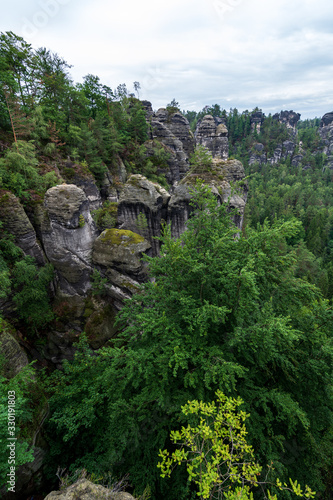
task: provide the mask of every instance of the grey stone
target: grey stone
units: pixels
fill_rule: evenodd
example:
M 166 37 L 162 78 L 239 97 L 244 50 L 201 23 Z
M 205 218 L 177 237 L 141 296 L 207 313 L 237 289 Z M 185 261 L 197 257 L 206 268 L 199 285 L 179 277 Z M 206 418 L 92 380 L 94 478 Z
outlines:
M 217 158 L 225 160 L 228 158 L 228 131 L 226 127 L 223 123 L 219 123 L 213 116 L 209 115 L 205 115 L 203 119 L 198 122 L 195 134 L 196 143 L 201 145 L 207 148 L 212 154 L 213 158 Z
M 106 229 L 101 234 L 94 242 L 93 251 L 93 260 L 96 264 L 117 269 L 118 271 L 136 275 L 139 275 L 145 272 L 143 263 L 141 261 L 142 254 L 147 252 L 152 246 L 140 235 L 128 230 L 114 229 Z
M 133 496 L 128 493 L 124 492 L 115 492 L 100 485 L 92 483 L 86 479 L 80 479 L 75 483 L 64 490 L 60 491 L 54 491 L 48 494 L 45 498 L 45 500 L 117 500 L 136 500 Z
M 125 228 L 141 235 L 149 241 L 153 249 L 154 256 L 159 253 L 159 242 L 154 238 L 160 236 L 161 224 L 161 220 L 165 217 L 167 204 L 170 198 L 170 194 L 161 186 L 148 180 L 144 176 L 137 174 L 130 177 L 120 193 L 118 209 L 118 221 L 120 229 Z M 146 223 L 146 227 L 140 223 L 140 216 Z
M 3 228 L 15 237 L 15 242 L 23 251 L 27 255 L 33 257 L 40 266 L 44 265 L 46 261 L 44 254 L 41 247 L 37 241 L 35 231 L 23 207 L 18 199 L 15 195 L 7 191 L 0 196 L 0 220 L 3 224 Z
M 89 202 L 83 190 L 74 185 L 59 185 L 48 190 L 45 196 L 45 207 L 50 224 L 42 229 L 42 235 L 45 251 L 48 258 L 58 272 L 59 276 L 59 282 L 61 290 L 69 295 L 85 295 L 90 286 L 89 277 L 91 270 L 91 259 L 93 242 L 98 234 L 89 209 Z

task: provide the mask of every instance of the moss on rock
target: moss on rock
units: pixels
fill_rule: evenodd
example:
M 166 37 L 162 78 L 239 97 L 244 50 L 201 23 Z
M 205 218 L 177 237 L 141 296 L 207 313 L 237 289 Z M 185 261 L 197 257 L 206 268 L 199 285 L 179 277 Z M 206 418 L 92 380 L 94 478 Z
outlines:
M 122 245 L 127 246 L 144 242 L 146 240 L 142 236 L 138 234 L 128 230 L 112 229 L 105 229 L 99 238 L 102 243 L 108 243 L 112 245 Z

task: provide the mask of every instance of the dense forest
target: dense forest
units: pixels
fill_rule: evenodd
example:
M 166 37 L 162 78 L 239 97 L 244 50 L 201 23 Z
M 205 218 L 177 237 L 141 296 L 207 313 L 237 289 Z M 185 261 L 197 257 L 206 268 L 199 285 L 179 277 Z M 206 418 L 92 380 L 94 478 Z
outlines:
M 46 48 L 35 49 L 12 31 L 0 34 L 0 414 L 0 490 L 6 499 L 8 467 L 8 394 L 15 392 L 17 485 L 25 467 L 36 462 L 36 450 L 41 450 L 40 467 L 29 473 L 29 486 L 22 486 L 17 498 L 64 488 L 82 478 L 115 490 L 122 485 L 136 498 L 143 500 L 252 499 L 333 498 L 333 170 L 330 163 L 328 140 L 320 133 L 321 119 L 284 121 L 282 114 L 265 116 L 260 108 L 242 112 L 213 104 L 200 111 L 182 111 L 174 98 L 165 108 L 166 124 L 175 117 L 188 127 L 187 140 L 195 143 L 196 132 L 206 114 L 228 129 L 229 162 L 241 161 L 247 178 L 233 184 L 227 203 L 222 203 L 206 181 L 218 171 L 211 154 L 199 145 L 189 155 L 187 172 L 175 183 L 167 173 L 175 152 L 153 133 L 147 103 L 139 100 L 140 82 L 133 82 L 133 93 L 121 84 L 112 89 L 89 73 L 81 83 L 73 83 L 68 62 Z M 157 257 L 143 249 L 137 273 L 139 285 L 129 278 L 125 286 L 135 292 L 119 306 L 113 294 L 120 290 L 118 268 L 107 272 L 101 263 L 89 269 L 89 286 L 82 285 L 81 302 L 60 294 L 63 256 L 59 256 L 59 267 L 52 265 L 43 246 L 43 234 L 49 234 L 51 225 L 43 208 L 56 186 L 68 186 L 81 197 L 79 185 L 97 188 L 100 203 L 92 212 L 91 226 L 101 240 L 125 234 L 126 244 L 146 244 L 149 222 L 143 212 L 138 212 L 135 233 L 121 227 L 120 200 L 130 174 L 135 189 L 140 181 L 164 198 L 188 179 L 188 171 L 196 178 L 189 187 L 191 198 L 186 230 L 176 239 L 169 225 L 161 219 Z M 247 199 L 242 227 L 235 225 L 237 208 L 230 208 L 230 198 L 246 186 Z M 71 340 L 62 345 L 66 354 L 60 362 L 44 355 L 58 337 Z M 112 323 L 113 336 L 100 345 L 93 334 L 101 322 Z M 88 231 L 88 217 L 77 216 L 76 230 Z M 27 223 L 37 237 L 32 257 L 32 243 L 27 242 Z M 74 309 L 80 309 L 80 328 L 73 321 Z M 70 199 L 64 209 L 70 211 Z

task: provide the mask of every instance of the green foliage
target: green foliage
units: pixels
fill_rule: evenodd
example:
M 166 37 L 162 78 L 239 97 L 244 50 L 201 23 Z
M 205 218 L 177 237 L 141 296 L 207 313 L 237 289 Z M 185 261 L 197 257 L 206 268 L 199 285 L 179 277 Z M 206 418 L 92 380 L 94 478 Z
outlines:
M 313 285 L 295 276 L 296 253 L 289 250 L 286 239 L 294 236 L 301 224 L 294 220 L 265 225 L 257 230 L 248 227 L 247 235 L 234 236 L 237 231 L 224 205 L 220 206 L 204 187 L 196 187 L 193 216 L 188 220 L 188 229 L 179 240 L 173 240 L 167 227 L 164 232 L 160 259 L 148 258 L 151 279 L 122 309 L 119 320 L 124 329 L 113 347 L 104 349 L 92 355 L 83 343 L 72 365 L 66 364 L 63 374 L 57 374 L 56 391 L 51 399 L 52 413 L 51 431 L 57 444 L 52 444 L 52 452 L 62 467 L 70 463 L 86 467 L 90 471 L 111 465 L 117 477 L 127 471 L 136 490 L 142 492 L 149 483 L 154 498 L 189 499 L 193 493 L 182 470 L 175 470 L 172 482 L 161 482 L 157 475 L 156 462 L 159 449 L 169 448 L 168 438 L 170 429 L 179 429 L 183 420 L 180 408 L 190 400 L 212 401 L 217 388 L 229 396 L 240 396 L 244 402 L 244 411 L 251 414 L 248 423 L 248 442 L 254 449 L 259 463 L 269 464 L 273 461 L 277 476 L 286 482 L 290 476 L 322 492 L 324 488 L 322 474 L 332 466 L 333 454 L 320 452 L 332 448 L 332 375 L 333 359 L 332 336 L 332 311 Z M 296 464 L 283 459 L 292 439 L 297 439 L 299 453 Z M 59 443 L 60 439 L 66 440 L 66 453 Z
M 175 467 L 185 462 L 189 481 L 193 481 L 197 486 L 197 495 L 202 499 L 220 499 L 224 498 L 249 500 L 254 497 L 250 491 L 253 487 L 261 486 L 264 494 L 264 488 L 269 483 L 259 482 L 258 477 L 263 469 L 255 461 L 253 448 L 247 443 L 245 421 L 250 416 L 238 409 L 243 403 L 242 399 L 228 398 L 219 389 L 216 393 L 216 402 L 206 403 L 199 401 L 190 401 L 182 407 L 182 413 L 194 422 L 182 427 L 180 431 L 171 431 L 171 441 L 178 446 L 175 451 L 171 453 L 166 450 L 160 451 L 161 462 L 156 466 L 161 469 L 161 477 L 169 477 Z M 283 487 L 281 481 L 277 480 L 277 485 L 280 490 L 289 490 L 302 497 L 311 498 L 316 494 L 307 486 L 304 492 L 297 483 L 290 480 L 291 488 Z M 272 496 L 268 490 L 268 498 L 276 500 L 276 495 Z
M 96 210 L 92 212 L 93 217 L 96 224 L 98 228 L 102 231 L 106 229 L 111 229 L 115 227 L 117 221 L 117 217 L 118 203 L 114 202 L 106 201 L 103 206 L 103 207 Z
M 29 399 L 29 394 L 31 389 L 31 385 L 35 384 L 33 370 L 31 366 L 27 366 L 11 379 L 6 379 L 2 374 L 2 366 L 0 377 L 0 473 L 0 480 L 2 485 L 7 485 L 9 468 L 9 451 L 8 444 L 14 441 L 8 441 L 9 434 L 8 409 L 8 395 L 15 395 L 15 427 L 14 434 L 17 439 L 15 442 L 15 469 L 22 465 L 34 461 L 33 453 L 33 449 L 30 445 L 29 441 L 24 434 L 24 428 L 28 425 L 32 418 L 31 402 Z M 0 330 L 2 333 L 5 327 L 0 317 Z M 1 336 L 0 338 L 0 349 L 1 347 Z M 10 431 L 14 430 L 11 426 Z
M 197 174 L 204 173 L 211 170 L 212 166 L 212 155 L 210 151 L 202 145 L 198 145 L 195 150 L 195 152 L 191 155 L 190 160 L 191 170 L 190 168 L 191 173 L 195 173 Z
M 13 145 L 12 148 L 7 150 L 3 158 L 0 158 L 0 177 L 2 180 L 3 187 L 12 191 L 17 197 L 28 196 L 27 190 L 34 190 L 43 192 L 50 187 L 57 184 L 58 179 L 54 173 L 50 172 L 41 177 L 37 167 L 39 165 L 35 155 L 35 148 L 32 143 L 18 140 L 17 145 Z
M 78 223 L 80 228 L 81 228 L 85 226 L 85 220 L 83 215 L 81 213 L 79 217 L 79 221 Z
M 139 234 L 144 235 L 146 232 L 148 227 L 148 223 L 147 218 L 144 213 L 140 212 L 138 216 L 137 215 L 136 223 L 137 229 Z
M 153 182 L 158 183 L 168 189 L 170 188 L 163 172 L 168 172 L 169 170 L 168 160 L 170 159 L 170 154 L 162 144 L 155 140 L 154 141 L 134 147 L 126 163 L 129 173 L 139 173 L 146 177 Z
M 103 278 L 101 274 L 98 270 L 94 269 L 92 275 L 91 279 L 92 293 L 94 295 L 103 295 L 105 292 L 105 286 L 108 282 L 107 278 Z
M 172 116 L 170 115 L 177 112 L 181 112 L 180 111 L 179 103 L 173 98 L 171 102 L 168 105 L 167 103 L 166 109 L 168 112 L 169 116 Z
M 15 290 L 13 299 L 17 307 L 19 317 L 25 321 L 27 325 L 36 328 L 43 327 L 53 319 L 53 314 L 50 306 L 50 302 L 48 294 L 48 288 L 50 283 L 53 278 L 53 266 L 47 265 L 38 269 L 34 261 L 31 257 L 25 257 L 14 265 L 12 273 L 13 285 Z
M 239 484 L 246 485 L 244 489 L 248 490 L 248 484 L 257 486 L 257 478 L 260 474 L 262 468 L 255 462 L 253 449 L 246 442 L 246 430 L 244 422 L 248 416 L 242 411 L 236 411 L 243 402 L 239 399 L 227 398 L 220 390 L 216 394 L 217 403 L 204 403 L 200 401 L 191 401 L 182 407 L 182 413 L 188 417 L 195 416 L 193 423 L 182 427 L 180 431 L 171 431 L 171 441 L 178 446 L 174 452 L 170 453 L 166 450 L 160 451 L 159 455 L 162 459 L 158 466 L 161 470 L 161 477 L 169 477 L 175 466 L 185 462 L 189 480 L 197 485 L 198 495 L 201 499 L 222 498 L 223 492 L 230 491 L 230 487 Z

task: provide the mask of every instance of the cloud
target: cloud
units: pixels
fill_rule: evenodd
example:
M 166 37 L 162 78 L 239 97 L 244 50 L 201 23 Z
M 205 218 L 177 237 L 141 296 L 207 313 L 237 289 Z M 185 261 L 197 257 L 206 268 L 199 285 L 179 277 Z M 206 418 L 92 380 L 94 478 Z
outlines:
M 75 81 L 80 81 L 84 75 L 90 73 L 100 76 L 102 82 L 113 88 L 124 81 L 130 89 L 134 80 L 140 81 L 142 88 L 141 96 L 152 101 L 154 108 L 164 105 L 174 97 L 184 106 L 200 109 L 205 105 L 217 102 L 225 107 L 230 106 L 248 110 L 260 105 L 266 113 L 288 108 L 301 112 L 303 119 L 313 113 L 319 116 L 333 109 L 333 94 L 331 90 L 333 67 L 332 40 L 333 10 L 328 0 L 277 0 L 270 2 L 263 0 L 154 0 L 126 0 L 122 2 L 105 0 L 38 0 L 31 2 L 17 0 L 14 5 L 8 4 L 0 22 L 1 31 L 11 30 L 24 37 L 28 21 L 35 29 L 28 40 L 34 47 L 45 46 L 65 58 L 73 66 L 72 73 Z M 41 22 L 48 7 L 50 15 Z

